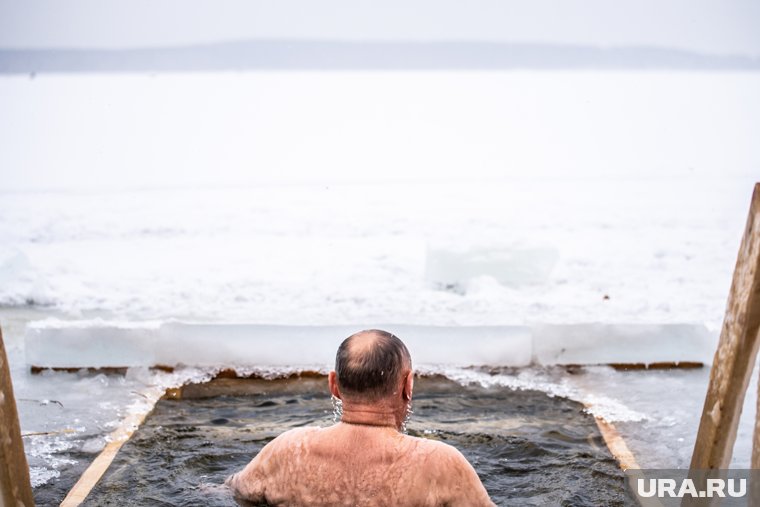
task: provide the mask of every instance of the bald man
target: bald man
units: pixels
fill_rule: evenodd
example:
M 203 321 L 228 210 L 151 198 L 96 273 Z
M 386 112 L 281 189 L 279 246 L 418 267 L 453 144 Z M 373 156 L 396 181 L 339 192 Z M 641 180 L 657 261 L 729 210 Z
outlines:
M 329 392 L 342 401 L 343 412 L 340 422 L 327 428 L 307 427 L 290 430 L 266 445 L 242 471 L 229 477 L 226 482 L 239 499 L 276 506 L 471 506 L 494 506 L 473 468 L 458 450 L 441 442 L 403 435 L 400 430 L 408 414 L 413 388 L 413 375 L 411 358 L 405 345 L 395 336 L 382 330 L 368 330 L 349 336 L 339 347 L 334 371 L 328 375 Z

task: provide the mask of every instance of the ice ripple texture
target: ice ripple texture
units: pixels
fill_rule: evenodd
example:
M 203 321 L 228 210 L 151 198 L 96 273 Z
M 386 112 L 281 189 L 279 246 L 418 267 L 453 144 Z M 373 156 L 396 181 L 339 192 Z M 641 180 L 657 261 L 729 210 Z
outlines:
M 508 325 L 599 322 L 604 323 L 705 323 L 715 329 L 720 324 L 752 185 L 742 179 L 681 181 L 664 179 L 635 181 L 519 181 L 483 184 L 406 184 L 319 186 L 269 186 L 233 189 L 182 189 L 120 192 L 58 193 L 33 192 L 0 194 L 0 306 L 43 306 L 70 317 L 104 316 L 133 320 L 180 318 L 303 325 L 374 322 L 450 325 Z

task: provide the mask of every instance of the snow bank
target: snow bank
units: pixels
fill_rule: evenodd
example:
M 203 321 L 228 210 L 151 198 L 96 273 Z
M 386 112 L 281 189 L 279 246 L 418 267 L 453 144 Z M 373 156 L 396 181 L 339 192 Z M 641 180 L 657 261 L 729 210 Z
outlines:
M 533 329 L 533 358 L 539 364 L 598 364 L 621 363 L 681 362 L 685 361 L 711 363 L 717 346 L 717 335 L 707 329 L 704 325 L 672 324 L 657 325 L 583 324 L 581 325 L 550 325 L 538 326 Z
M 169 322 L 162 324 L 137 324 L 132 328 L 103 321 L 83 321 L 58 325 L 55 320 L 31 324 L 25 336 L 26 360 L 29 365 L 48 367 L 122 367 L 127 366 L 180 365 L 206 367 L 257 367 L 280 366 L 323 369 L 332 365 L 337 347 L 343 338 L 360 329 L 352 326 L 285 326 L 235 323 L 223 324 Z M 417 365 L 443 365 L 460 366 L 479 365 L 512 366 L 568 364 L 646 363 L 666 361 L 698 361 L 710 363 L 718 337 L 701 325 L 613 325 L 461 326 L 457 327 L 378 324 L 374 327 L 388 330 L 400 336 L 408 346 Z

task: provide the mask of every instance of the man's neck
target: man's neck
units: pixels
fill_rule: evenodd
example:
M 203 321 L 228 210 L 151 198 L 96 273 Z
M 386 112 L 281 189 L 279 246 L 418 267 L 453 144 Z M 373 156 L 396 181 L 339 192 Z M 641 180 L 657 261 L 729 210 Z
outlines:
M 394 428 L 399 431 L 401 424 L 401 418 L 399 413 L 388 406 L 380 405 L 361 405 L 344 403 L 341 422 L 349 424 Z

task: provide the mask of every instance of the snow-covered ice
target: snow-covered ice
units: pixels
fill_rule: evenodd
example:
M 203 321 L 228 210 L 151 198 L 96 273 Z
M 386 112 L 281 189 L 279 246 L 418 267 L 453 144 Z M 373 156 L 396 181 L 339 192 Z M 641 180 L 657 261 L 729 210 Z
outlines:
M 390 326 L 412 342 L 420 328 L 441 332 L 434 348 L 430 336 L 414 344 L 427 367 L 458 379 L 540 390 L 588 403 L 592 412 L 616 422 L 643 466 L 686 466 L 707 381 L 708 370 L 624 372 L 595 367 L 575 376 L 555 368 L 536 368 L 490 376 L 461 367 L 472 361 L 507 365 L 688 360 L 709 361 L 721 321 L 754 180 L 760 179 L 760 75 L 754 72 L 514 72 L 330 73 L 271 72 L 157 75 L 70 75 L 0 78 L 0 230 L 0 314 L 25 433 L 49 433 L 25 438 L 36 483 L 47 481 L 65 467 L 66 448 L 96 453 L 118 420 L 145 401 L 140 391 L 204 377 L 240 347 L 204 354 L 204 342 L 222 332 L 228 343 L 245 341 L 247 332 L 291 328 L 321 329 L 325 342 L 371 324 Z M 240 356 L 241 368 L 286 371 L 295 355 L 324 369 L 332 350 L 310 348 L 303 334 L 297 348 L 275 344 L 259 356 Z M 113 356 L 132 368 L 125 377 L 66 373 L 30 375 L 27 362 L 106 364 Z M 509 329 L 509 348 L 496 335 L 480 340 L 489 346 L 475 351 L 459 341 L 467 329 Z M 185 369 L 172 376 L 145 370 L 148 361 L 199 363 L 199 356 L 209 360 L 205 370 Z M 751 426 L 743 417 L 734 465 L 747 466 Z M 153 339 L 163 333 L 172 338 L 164 348 Z M 754 411 L 754 391 L 748 393 L 747 417 Z
M 720 324 L 752 187 L 750 179 L 527 181 L 475 184 L 409 184 L 272 187 L 83 193 L 3 193 L 0 202 L 0 303 L 13 306 L 35 303 L 75 318 L 104 315 L 119 320 L 180 319 L 298 325 L 380 322 L 437 325 L 510 325 L 564 323 L 705 323 L 715 330 Z M 441 251 L 467 251 L 470 244 L 476 250 L 472 260 L 464 260 L 463 254 L 445 256 L 451 275 L 443 276 Z

